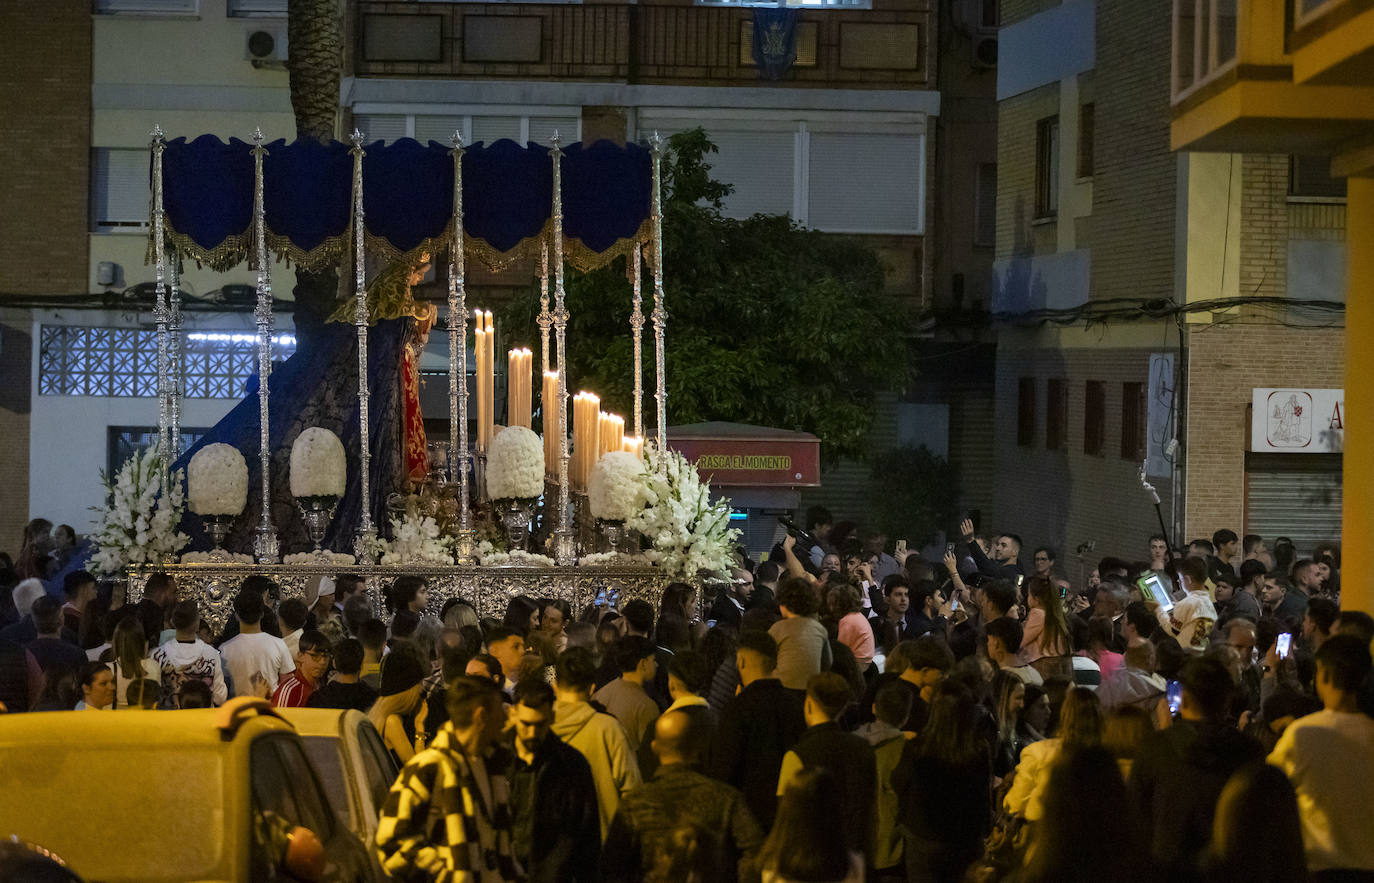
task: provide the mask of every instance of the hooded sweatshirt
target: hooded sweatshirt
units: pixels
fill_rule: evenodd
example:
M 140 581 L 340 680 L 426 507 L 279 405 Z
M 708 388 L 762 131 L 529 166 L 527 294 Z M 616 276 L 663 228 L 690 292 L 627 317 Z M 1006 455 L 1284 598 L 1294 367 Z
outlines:
M 560 699 L 554 705 L 555 719 L 551 730 L 560 739 L 580 752 L 589 764 L 596 787 L 601 836 L 604 841 L 623 794 L 642 783 L 634 751 L 621 724 L 611 715 L 597 712 L 586 701 L 568 701 Z
M 192 679 L 200 680 L 210 687 L 212 699 L 215 706 L 223 704 L 227 697 L 227 689 L 223 674 L 220 653 L 198 638 L 192 642 L 181 642 L 174 639 L 159 646 L 152 654 L 152 660 L 160 667 L 164 707 L 175 708 L 175 696 L 185 682 Z

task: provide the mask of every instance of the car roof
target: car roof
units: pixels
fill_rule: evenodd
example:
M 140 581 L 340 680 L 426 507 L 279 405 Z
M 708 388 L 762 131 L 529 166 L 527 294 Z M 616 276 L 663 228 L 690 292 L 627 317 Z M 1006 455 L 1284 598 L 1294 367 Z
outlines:
M 109 711 L 32 712 L 21 714 L 0 715 L 0 748 L 12 746 L 23 747 L 56 743 L 77 743 L 88 747 L 128 744 L 133 732 L 141 746 L 200 746 L 208 748 L 232 743 L 236 738 L 266 729 L 289 731 L 293 729 L 289 723 L 270 711 L 245 714 L 238 710 L 247 708 L 237 699 L 220 708 L 165 711 Z
M 346 727 L 354 727 L 368 718 L 356 709 L 300 708 L 280 708 L 275 711 L 294 727 L 302 737 L 339 737 Z

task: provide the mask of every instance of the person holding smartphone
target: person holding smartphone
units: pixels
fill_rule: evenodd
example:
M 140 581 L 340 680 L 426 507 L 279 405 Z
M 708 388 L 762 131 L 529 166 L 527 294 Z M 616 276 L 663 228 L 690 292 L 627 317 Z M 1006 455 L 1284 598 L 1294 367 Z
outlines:
M 1201 653 L 1207 648 L 1209 635 L 1217 619 L 1217 613 L 1206 586 L 1208 576 L 1206 563 L 1199 558 L 1188 557 L 1178 563 L 1178 576 L 1187 594 L 1170 609 L 1165 611 L 1156 600 L 1151 599 L 1144 602 L 1152 608 L 1161 626 L 1170 635 L 1176 638 L 1185 651 Z

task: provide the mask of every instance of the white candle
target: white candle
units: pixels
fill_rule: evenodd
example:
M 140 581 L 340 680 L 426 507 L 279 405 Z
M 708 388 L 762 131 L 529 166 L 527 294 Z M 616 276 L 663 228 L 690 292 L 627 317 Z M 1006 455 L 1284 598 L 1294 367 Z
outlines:
M 558 475 L 560 451 L 560 440 L 562 436 L 561 416 L 558 398 L 558 386 L 559 374 L 555 371 L 544 371 L 543 376 L 543 383 L 541 405 L 543 412 L 544 443 L 546 474 Z
M 643 439 L 636 436 L 623 438 L 622 449 L 626 452 L 632 453 L 639 456 L 642 452 L 643 444 Z

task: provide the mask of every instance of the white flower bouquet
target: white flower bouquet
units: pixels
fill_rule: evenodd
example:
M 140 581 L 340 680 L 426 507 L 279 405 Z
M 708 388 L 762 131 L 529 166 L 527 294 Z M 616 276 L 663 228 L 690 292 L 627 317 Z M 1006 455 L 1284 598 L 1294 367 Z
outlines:
M 190 539 L 177 531 L 184 509 L 181 471 L 169 476 L 169 487 L 163 492 L 161 477 L 161 460 L 154 447 L 130 458 L 111 481 L 105 477 L 109 505 L 102 510 L 92 537 L 95 548 L 89 568 L 98 574 L 115 575 L 130 565 L 159 562 L 176 555 Z
M 494 500 L 535 498 L 543 494 L 545 470 L 543 444 L 539 436 L 529 429 L 521 426 L 511 426 L 504 429 L 494 438 L 489 449 L 486 468 L 487 495 Z
M 252 564 L 254 559 L 251 555 L 218 550 L 203 552 L 188 552 L 181 556 L 180 562 L 184 564 L 206 563 L 221 564 L 225 563 L 242 564 Z
M 676 576 L 686 579 L 695 578 L 700 571 L 726 571 L 732 564 L 732 549 L 741 532 L 729 526 L 730 507 L 727 500 L 711 503 L 709 485 L 702 482 L 695 467 L 678 452 L 661 450 L 649 443 L 643 451 L 646 470 L 645 508 L 626 520 L 625 527 L 647 537 L 653 545 L 644 556 Z
M 614 565 L 620 567 L 633 567 L 646 565 L 650 563 L 648 558 L 641 554 L 634 554 L 628 555 L 616 552 L 602 552 L 579 556 L 577 562 L 578 566 L 592 567 L 606 565 Z
M 237 516 L 244 510 L 247 501 L 248 485 L 248 468 L 243 456 L 235 447 L 221 442 L 202 447 L 190 460 L 187 471 L 188 505 L 192 512 L 202 516 Z
M 448 565 L 453 563 L 453 538 L 442 535 L 434 517 L 408 514 L 403 517 L 390 519 L 393 537 L 390 541 L 377 539 L 374 551 L 379 552 L 381 565 L 437 564 Z
M 554 559 L 544 555 L 524 551 L 519 549 L 508 552 L 497 549 L 491 542 L 485 540 L 478 544 L 475 550 L 475 554 L 479 564 L 488 567 L 508 565 L 513 566 L 527 566 L 552 567 L 556 565 Z
M 318 552 L 301 552 L 284 556 L 283 563 L 289 565 L 319 564 L 323 563 L 328 565 L 339 566 L 354 565 L 355 557 L 351 554 L 343 552 L 334 552 L 326 550 Z
M 607 521 L 624 522 L 645 506 L 645 490 L 648 479 L 643 459 L 635 454 L 622 451 L 613 451 L 603 455 L 592 470 L 588 484 L 588 500 L 592 517 Z
M 289 476 L 291 495 L 297 498 L 338 498 L 344 495 L 346 484 L 346 454 L 341 441 L 334 433 L 321 427 L 309 427 L 300 433 L 292 445 Z

